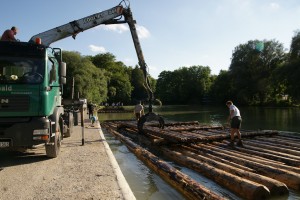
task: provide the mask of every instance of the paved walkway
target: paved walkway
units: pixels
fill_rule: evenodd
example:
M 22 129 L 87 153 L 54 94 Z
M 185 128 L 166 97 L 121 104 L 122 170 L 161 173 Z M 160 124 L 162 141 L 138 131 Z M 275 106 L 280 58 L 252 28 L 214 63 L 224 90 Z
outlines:
M 74 126 L 74 134 L 69 138 L 63 140 L 69 143 L 74 140 L 81 141 L 81 146 L 83 143 L 83 146 L 77 148 L 86 147 L 84 151 L 85 155 L 83 156 L 91 156 L 92 158 L 85 159 L 94 163 L 88 164 L 86 165 L 95 167 L 95 163 L 97 163 L 99 171 L 106 169 L 113 169 L 110 171 L 105 171 L 105 173 L 113 173 L 105 177 L 113 177 L 113 185 L 110 179 L 108 182 L 104 176 L 100 176 L 100 181 L 102 177 L 103 178 L 102 182 L 103 186 L 108 186 L 111 188 L 106 192 L 110 193 L 110 199 L 117 199 L 122 196 L 126 200 L 134 200 L 136 199 L 125 178 L 119 167 L 119 166 L 106 140 L 101 128 L 99 121 L 96 121 L 93 126 L 90 119 L 84 119 L 84 130 L 83 128 L 80 119 L 79 120 L 78 126 Z M 103 198 L 99 197 L 99 199 L 106 199 L 108 194 L 104 194 Z M 119 187 L 117 188 L 113 187 L 115 183 Z M 85 118 L 89 118 L 86 115 Z M 95 151 L 96 153 L 97 156 L 95 156 Z M 84 176 L 84 174 L 81 175 Z
M 71 137 L 63 139 L 60 152 L 57 158 L 50 159 L 46 157 L 45 149 L 44 145 L 39 145 L 22 153 L 6 152 L 0 152 L 0 200 L 54 200 L 80 200 L 84 199 L 103 200 L 136 200 L 122 173 L 104 137 L 98 120 L 93 127 L 90 120 L 84 120 L 84 126 L 79 125 L 75 126 Z

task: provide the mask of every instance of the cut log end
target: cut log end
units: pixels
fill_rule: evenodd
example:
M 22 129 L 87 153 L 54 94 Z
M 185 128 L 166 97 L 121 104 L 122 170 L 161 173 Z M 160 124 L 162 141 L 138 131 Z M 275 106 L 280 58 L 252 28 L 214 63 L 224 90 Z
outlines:
M 273 188 L 269 188 L 270 190 L 271 195 L 274 196 L 272 195 L 277 196 L 284 196 L 289 194 L 289 190 L 287 186 L 284 184 L 281 185 Z
M 258 187 L 257 187 L 253 194 L 252 193 L 252 197 L 250 196 L 249 195 L 249 199 L 264 200 L 270 198 L 270 192 L 268 188 L 262 185 Z

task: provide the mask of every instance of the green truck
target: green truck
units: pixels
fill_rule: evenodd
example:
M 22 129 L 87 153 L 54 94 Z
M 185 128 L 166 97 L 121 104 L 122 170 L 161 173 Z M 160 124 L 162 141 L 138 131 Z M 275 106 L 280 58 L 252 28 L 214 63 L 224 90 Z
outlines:
M 43 45 L 29 42 L 0 42 L 0 148 L 10 149 L 29 148 L 35 145 L 41 144 L 45 144 L 46 153 L 48 157 L 57 157 L 60 149 L 61 140 L 65 136 L 70 136 L 73 129 L 73 112 L 66 112 L 62 104 L 62 96 L 63 86 L 66 82 L 66 64 L 62 62 L 62 49 L 47 47 Z
M 63 137 L 67 137 L 71 135 L 74 123 L 73 112 L 65 109 L 62 103 L 62 98 L 63 86 L 66 82 L 66 65 L 62 60 L 62 49 L 49 47 L 52 43 L 70 36 L 74 38 L 81 32 L 99 25 L 105 25 L 127 23 L 129 27 L 139 62 L 140 68 L 143 71 L 145 83 L 144 84 L 148 92 L 149 112 L 141 118 L 138 123 L 138 128 L 142 133 L 143 124 L 148 121 L 159 121 L 160 127 L 164 127 L 164 121 L 162 117 L 152 112 L 152 102 L 154 99 L 153 93 L 150 86 L 147 66 L 144 59 L 133 17 L 129 5 L 129 1 L 124 0 L 118 5 L 109 9 L 68 23 L 38 34 L 33 36 L 28 42 L 16 42 L 0 41 L 0 149 L 30 148 L 35 145 L 41 144 L 45 144 L 47 157 L 57 157 Z

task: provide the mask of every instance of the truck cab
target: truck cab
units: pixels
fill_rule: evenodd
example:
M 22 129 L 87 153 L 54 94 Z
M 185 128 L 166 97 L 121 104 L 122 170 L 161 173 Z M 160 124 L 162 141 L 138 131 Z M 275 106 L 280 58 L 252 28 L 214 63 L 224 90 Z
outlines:
M 43 45 L 29 42 L 0 42 L 0 149 L 3 148 L 13 149 L 18 148 L 28 148 L 42 143 L 46 144 L 46 152 L 48 157 L 56 157 L 59 151 L 60 143 L 62 138 L 63 122 L 63 118 L 64 110 L 62 106 L 62 86 L 66 81 L 66 67 L 62 60 L 62 53 L 60 49 L 47 47 Z

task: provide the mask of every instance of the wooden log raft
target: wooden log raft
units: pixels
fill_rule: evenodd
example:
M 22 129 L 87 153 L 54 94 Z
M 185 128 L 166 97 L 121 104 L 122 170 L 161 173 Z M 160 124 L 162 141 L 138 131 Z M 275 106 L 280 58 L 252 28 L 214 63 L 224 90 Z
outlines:
M 182 150 L 181 148 L 177 151 L 181 153 L 183 153 L 182 154 L 195 159 L 201 162 L 202 163 L 206 163 L 218 169 L 223 170 L 227 172 L 245 179 L 251 180 L 252 181 L 266 186 L 269 190 L 272 196 L 273 195 L 285 195 L 289 193 L 287 186 L 283 183 L 265 176 L 260 175 L 253 172 L 246 171 L 237 167 L 236 167 L 219 162 L 206 157 L 207 156 L 202 156 L 186 150 Z M 247 192 L 247 187 L 245 192 L 246 194 Z M 234 182 L 232 185 L 236 185 Z M 228 180 L 223 180 L 226 181 Z
M 291 150 L 300 151 L 300 143 L 298 147 L 285 140 L 281 140 L 275 137 L 269 137 L 271 138 L 263 137 L 258 137 L 254 139 L 256 140 L 254 141 L 259 141 L 261 143 L 269 145 L 276 145 L 278 147 L 287 149 L 287 148 Z
M 292 158 L 299 159 L 300 159 L 300 151 L 298 151 L 290 149 L 279 147 L 277 146 L 279 145 L 273 144 L 274 145 L 270 144 L 262 143 L 262 142 L 258 140 L 251 141 L 246 140 L 248 141 L 243 141 L 245 145 L 246 144 L 261 148 L 273 151 L 280 153 L 285 153 L 284 156 L 289 156 L 293 155 Z
M 223 134 L 219 135 L 207 136 L 202 136 L 193 134 L 189 135 L 179 134 L 179 133 L 175 131 L 171 131 L 160 129 L 156 127 L 144 126 L 143 128 L 144 134 L 150 133 L 151 134 L 163 138 L 169 142 L 178 144 L 179 143 L 187 143 L 204 142 L 208 142 L 219 141 L 230 138 L 229 134 L 225 135 Z M 254 131 L 256 132 L 251 132 L 243 133 L 243 137 L 250 137 L 271 135 L 276 135 L 279 133 L 275 131 Z M 119 129 L 128 127 L 132 128 L 136 128 L 137 127 L 136 123 L 128 122 L 124 123 L 120 123 L 119 125 Z
M 194 170 L 218 183 L 220 185 L 224 187 L 233 192 L 242 198 L 251 200 L 258 199 L 256 200 L 262 199 L 266 199 L 270 196 L 270 192 L 268 188 L 261 184 L 256 183 L 224 171 L 219 169 L 214 166 L 197 160 L 190 157 L 185 156 L 178 152 L 172 151 L 166 148 L 162 148 L 164 155 L 168 157 L 178 163 Z
M 289 132 L 279 131 L 279 135 L 282 137 L 286 137 L 296 139 L 294 140 L 298 140 L 299 143 L 300 141 L 300 137 L 298 132 Z
M 196 199 L 209 200 L 215 200 L 224 199 L 224 198 L 214 193 L 197 182 L 168 164 L 133 142 L 129 139 L 120 134 L 116 131 L 107 127 L 107 130 L 118 138 L 141 160 L 149 167 L 159 175 L 176 189 L 182 193 L 187 198 L 192 200 Z
M 243 158 L 249 161 L 254 162 L 260 163 L 264 165 L 271 166 L 289 171 L 295 172 L 300 174 L 300 168 L 287 165 L 285 163 L 276 161 L 261 157 L 252 154 L 248 154 L 238 151 L 231 151 L 227 149 L 223 148 L 218 147 L 220 146 L 211 145 L 207 145 L 206 148 L 210 148 L 212 147 L 216 148 L 214 150 L 218 149 L 216 150 L 223 153 L 224 153 L 228 155 L 231 155 L 237 158 Z M 223 147 L 228 147 L 228 145 L 223 145 Z M 236 150 L 238 150 L 237 147 Z M 217 144 L 219 144 L 218 142 Z
M 225 159 L 245 166 L 256 170 L 257 173 L 271 178 L 275 179 L 284 183 L 289 187 L 298 190 L 300 190 L 300 174 L 290 171 L 275 167 L 262 164 L 258 162 L 249 161 L 248 159 L 242 158 L 228 154 L 229 153 L 224 153 L 218 152 L 221 150 L 220 149 L 212 147 L 208 148 L 208 145 L 198 144 L 197 145 L 191 144 L 192 147 L 199 150 L 199 153 L 203 152 L 205 153 L 209 153 L 214 155 L 219 156 Z
M 211 154 L 207 153 L 206 153 L 202 155 L 210 159 L 226 164 L 240 169 L 246 171 L 251 172 L 255 172 L 255 170 L 233 162 L 231 162 L 227 160 Z M 190 147 L 185 145 L 181 145 L 182 150 L 186 150 L 200 155 L 198 150 L 196 150 Z
M 247 153 L 251 155 L 256 155 L 264 158 L 271 159 L 277 161 L 282 162 L 286 164 L 291 166 L 300 167 L 300 160 L 295 155 L 294 157 L 290 155 L 287 154 L 283 155 L 279 155 L 279 153 L 275 151 L 271 151 L 263 148 L 261 148 L 254 146 L 247 146 L 247 148 L 244 148 L 234 147 L 241 152 Z M 227 145 L 221 145 L 225 147 Z

